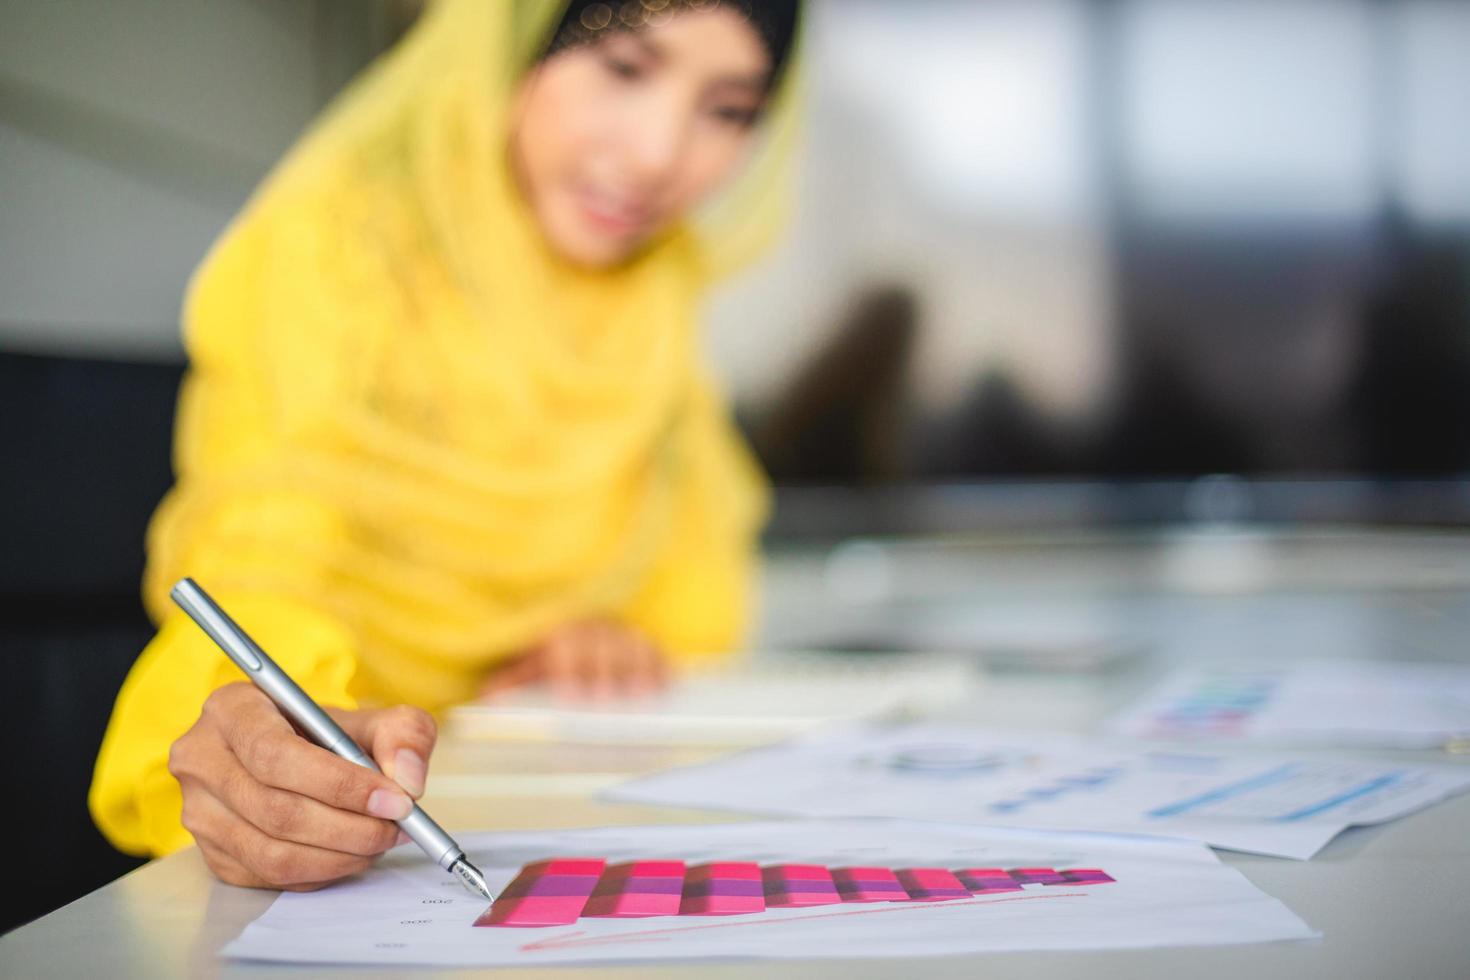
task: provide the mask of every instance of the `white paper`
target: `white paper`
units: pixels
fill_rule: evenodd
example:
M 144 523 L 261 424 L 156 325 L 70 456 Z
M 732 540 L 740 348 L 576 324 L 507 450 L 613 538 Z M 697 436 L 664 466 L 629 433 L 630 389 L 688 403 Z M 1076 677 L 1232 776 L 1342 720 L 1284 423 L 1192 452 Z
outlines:
M 222 952 L 229 957 L 296 962 L 468 966 L 742 957 L 775 958 L 904 957 L 1014 950 L 1069 950 L 1229 944 L 1308 938 L 1318 935 L 1289 910 L 1197 844 L 1100 836 L 1033 833 L 905 821 L 838 820 L 724 825 L 631 827 L 532 833 L 461 835 L 461 840 L 495 889 L 509 882 L 523 865 L 558 856 L 596 856 L 614 860 L 681 859 L 691 864 L 715 860 L 899 867 L 1039 867 L 1104 869 L 1115 881 L 1083 887 L 1028 885 L 1020 892 L 933 903 L 888 902 L 777 909 L 741 916 L 579 920 L 574 926 L 545 928 L 484 928 L 471 925 L 485 907 L 409 846 L 398 848 L 363 878 L 309 894 L 284 894 Z
M 1069 736 L 983 732 L 968 728 L 927 724 L 895 727 L 850 726 L 814 733 L 781 745 L 746 752 L 703 765 L 640 778 L 606 790 L 604 796 L 623 801 L 795 816 L 859 816 L 954 820 L 997 826 L 1158 835 L 1193 840 L 1228 849 L 1307 860 L 1344 828 L 1397 818 L 1470 787 L 1470 766 L 1397 765 L 1304 759 L 1280 754 L 1229 755 L 1116 748 Z
M 1108 723 L 1110 731 L 1138 738 L 1199 739 L 1285 744 L 1327 744 L 1413 748 L 1438 747 L 1458 738 L 1470 737 L 1470 665 L 1332 661 L 1312 661 L 1288 665 L 1182 669 Z

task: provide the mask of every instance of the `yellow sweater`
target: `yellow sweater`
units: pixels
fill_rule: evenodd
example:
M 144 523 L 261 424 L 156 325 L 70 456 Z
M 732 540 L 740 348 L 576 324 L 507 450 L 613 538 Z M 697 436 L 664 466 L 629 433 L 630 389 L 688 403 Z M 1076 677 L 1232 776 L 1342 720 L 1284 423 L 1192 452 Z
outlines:
M 217 243 L 192 282 L 183 317 L 192 367 L 181 394 L 175 457 L 177 482 L 150 525 L 145 600 L 160 628 L 123 685 L 97 763 L 90 801 L 96 823 L 116 846 L 136 854 L 161 854 L 190 843 L 180 823 L 180 790 L 167 771 L 168 746 L 191 726 L 210 690 L 239 677 L 234 667 L 166 599 L 172 582 L 193 575 L 322 704 L 409 702 L 434 710 L 472 696 L 488 668 L 567 621 L 605 614 L 642 629 L 675 655 L 690 656 L 736 644 L 747 617 L 755 539 L 765 508 L 765 486 L 701 365 L 694 327 L 697 301 L 710 277 L 719 228 L 676 228 L 627 265 L 603 273 L 571 269 L 546 249 L 505 168 L 505 109 L 517 77 L 557 4 L 442 0 L 405 42 L 360 80 L 286 158 Z M 748 221 L 731 236 L 750 239 Z

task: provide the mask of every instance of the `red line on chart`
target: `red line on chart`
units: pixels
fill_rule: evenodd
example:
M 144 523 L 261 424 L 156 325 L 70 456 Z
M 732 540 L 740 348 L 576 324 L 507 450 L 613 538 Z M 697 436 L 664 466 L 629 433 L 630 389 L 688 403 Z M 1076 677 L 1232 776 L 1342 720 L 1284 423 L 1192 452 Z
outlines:
M 633 933 L 577 939 L 586 931 L 581 931 L 528 943 L 519 947 L 522 952 L 611 944 L 630 941 L 643 942 L 662 939 L 668 935 L 714 929 L 773 925 L 802 922 L 828 918 L 862 915 L 869 915 L 972 905 L 986 905 L 1047 899 L 1087 897 L 1086 893 L 1076 892 L 1007 897 L 1003 898 L 916 904 L 895 904 L 877 908 L 856 909 L 774 919 L 743 918 L 734 921 L 650 930 Z

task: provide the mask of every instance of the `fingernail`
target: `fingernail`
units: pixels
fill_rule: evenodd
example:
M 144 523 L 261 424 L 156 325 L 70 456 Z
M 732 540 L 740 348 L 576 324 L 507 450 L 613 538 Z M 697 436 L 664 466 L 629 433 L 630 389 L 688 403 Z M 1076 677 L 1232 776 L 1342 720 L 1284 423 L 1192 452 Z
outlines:
M 412 803 L 410 799 L 401 793 L 380 789 L 372 792 L 369 797 L 367 806 L 369 813 L 378 817 L 391 820 L 400 820 L 408 816 L 412 809 Z
M 395 841 L 395 846 L 399 846 L 410 842 L 411 838 L 404 832 L 400 830 Z
M 395 756 L 393 777 L 411 796 L 418 797 L 424 792 L 426 773 L 426 763 L 420 755 L 411 749 L 404 748 L 398 750 Z

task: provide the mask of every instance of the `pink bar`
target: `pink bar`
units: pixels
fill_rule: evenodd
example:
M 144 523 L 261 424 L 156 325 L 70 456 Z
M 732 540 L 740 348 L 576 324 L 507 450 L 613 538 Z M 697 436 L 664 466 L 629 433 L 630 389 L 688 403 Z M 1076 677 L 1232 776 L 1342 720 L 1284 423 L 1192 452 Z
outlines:
M 522 873 L 538 869 L 538 873 L 544 875 L 600 876 L 606 866 L 606 859 L 592 858 L 557 858 L 527 866 Z
M 1065 869 L 1060 872 L 1067 879 L 1066 884 L 1075 885 L 1083 885 L 1112 883 L 1116 880 L 1100 869 Z
M 970 897 L 971 891 L 963 884 L 953 872 L 938 868 L 899 869 L 896 875 L 914 901 L 944 901 L 953 899 Z
M 831 877 L 830 871 L 826 867 L 818 865 L 785 864 L 773 866 L 784 880 L 830 881 Z
M 680 910 L 686 865 L 679 861 L 640 861 L 609 867 L 598 883 L 582 914 L 586 917 L 637 917 L 677 915 Z
M 1059 885 L 1068 883 L 1066 877 L 1051 868 L 1037 867 L 1035 868 L 1015 868 L 1010 871 L 1011 877 L 1019 884 Z
M 963 885 L 973 894 L 990 894 L 1020 891 L 1021 888 L 1004 868 L 972 868 L 959 870 L 956 874 Z
M 540 927 L 574 924 L 582 912 L 605 866 L 605 861 L 600 859 L 554 859 L 526 866 L 485 913 L 475 922 L 475 926 L 518 927 Z
M 683 895 L 678 914 L 691 916 L 748 914 L 764 911 L 766 907 L 760 867 L 755 863 L 732 862 L 718 862 L 690 867 L 685 875 Z
M 676 860 L 660 860 L 658 861 L 639 861 L 617 866 L 629 868 L 629 874 L 641 877 L 677 877 L 682 879 L 686 871 L 685 862 Z
M 762 869 L 766 904 L 768 908 L 787 907 L 804 907 L 839 903 L 843 900 L 838 893 L 830 870 L 818 865 L 774 865 Z
M 891 869 L 877 867 L 845 867 L 832 870 L 833 879 L 843 902 L 864 902 L 907 901 L 910 897 Z
M 761 880 L 761 870 L 759 864 L 744 862 L 715 862 L 690 868 L 690 874 L 697 870 L 701 873 L 731 880 L 750 880 L 757 881 Z

